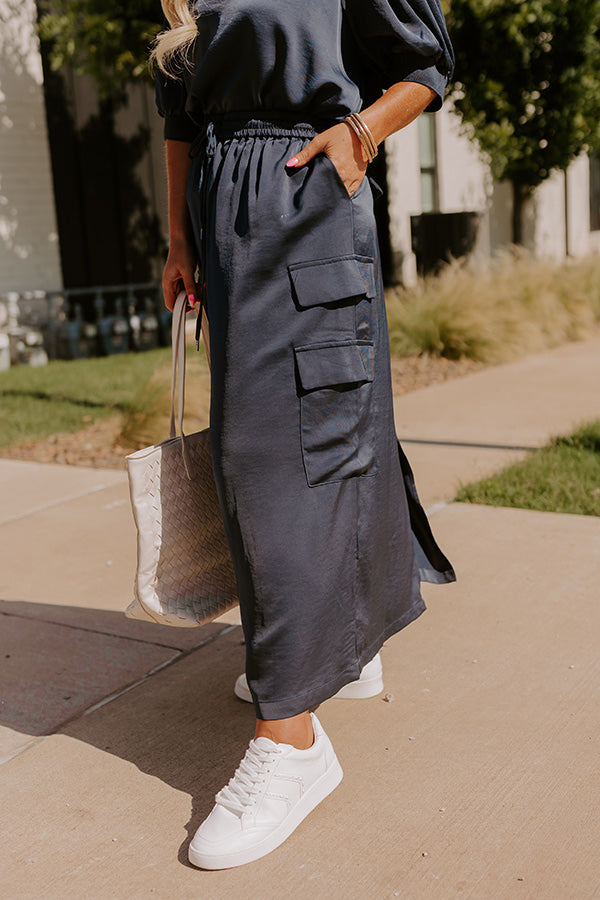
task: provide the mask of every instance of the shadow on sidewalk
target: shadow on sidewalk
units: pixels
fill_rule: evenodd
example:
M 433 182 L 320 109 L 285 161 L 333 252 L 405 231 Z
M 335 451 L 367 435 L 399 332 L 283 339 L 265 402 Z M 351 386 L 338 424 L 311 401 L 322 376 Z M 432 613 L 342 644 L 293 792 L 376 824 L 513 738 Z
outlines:
M 233 683 L 245 664 L 241 627 L 212 623 L 199 629 L 176 629 L 125 620 L 121 613 L 50 605 L 4 601 L 0 602 L 2 678 L 0 724 L 10 729 L 12 747 L 28 743 L 30 737 L 61 733 L 134 764 L 140 771 L 192 796 L 192 813 L 187 828 L 190 838 L 212 807 L 214 795 L 232 775 L 253 732 L 254 708 L 233 696 Z M 180 848 L 179 860 L 187 865 L 187 840 Z

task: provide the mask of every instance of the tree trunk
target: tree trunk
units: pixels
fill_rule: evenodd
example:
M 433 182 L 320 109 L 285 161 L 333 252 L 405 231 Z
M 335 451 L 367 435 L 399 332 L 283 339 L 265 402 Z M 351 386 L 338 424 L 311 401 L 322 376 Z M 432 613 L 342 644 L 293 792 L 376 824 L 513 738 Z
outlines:
M 513 193 L 512 230 L 512 238 L 514 244 L 522 246 L 524 235 L 524 213 L 527 202 L 531 195 L 531 190 L 526 186 L 514 182 L 512 183 Z

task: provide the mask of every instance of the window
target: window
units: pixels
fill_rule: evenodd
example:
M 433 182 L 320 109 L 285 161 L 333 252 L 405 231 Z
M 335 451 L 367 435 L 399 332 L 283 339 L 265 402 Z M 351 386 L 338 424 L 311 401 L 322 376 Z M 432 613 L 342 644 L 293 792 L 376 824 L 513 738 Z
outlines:
M 590 230 L 595 231 L 600 230 L 600 155 L 594 153 L 589 156 L 590 172 L 590 191 L 589 195 L 590 205 Z
M 439 206 L 439 200 L 437 166 L 436 123 L 434 113 L 422 113 L 418 119 L 418 130 L 420 177 L 421 207 L 423 213 L 438 211 Z

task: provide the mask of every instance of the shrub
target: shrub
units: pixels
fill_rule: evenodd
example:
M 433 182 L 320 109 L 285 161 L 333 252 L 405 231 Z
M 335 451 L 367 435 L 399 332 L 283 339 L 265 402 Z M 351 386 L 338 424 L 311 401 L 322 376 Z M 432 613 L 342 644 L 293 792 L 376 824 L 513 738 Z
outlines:
M 454 359 L 465 358 L 492 363 L 502 362 L 588 336 L 593 333 L 600 319 L 600 256 L 558 265 L 532 258 L 524 252 L 503 252 L 482 272 L 455 260 L 438 275 L 421 279 L 415 288 L 395 288 L 388 291 L 387 305 L 392 353 L 399 355 L 430 354 Z

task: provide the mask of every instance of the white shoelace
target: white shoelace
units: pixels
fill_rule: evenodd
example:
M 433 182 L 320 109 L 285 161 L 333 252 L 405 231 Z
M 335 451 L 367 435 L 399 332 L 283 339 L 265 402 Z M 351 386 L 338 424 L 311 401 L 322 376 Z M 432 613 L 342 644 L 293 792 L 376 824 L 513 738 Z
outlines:
M 272 769 L 272 764 L 282 751 L 276 746 L 264 746 L 260 738 L 250 742 L 248 749 L 234 775 L 223 789 L 216 796 L 216 802 L 227 809 L 236 814 L 244 814 L 253 806 L 265 785 L 266 779 Z

